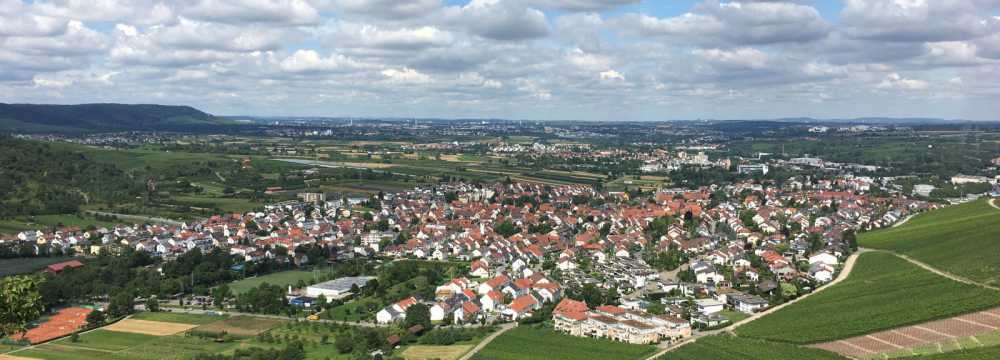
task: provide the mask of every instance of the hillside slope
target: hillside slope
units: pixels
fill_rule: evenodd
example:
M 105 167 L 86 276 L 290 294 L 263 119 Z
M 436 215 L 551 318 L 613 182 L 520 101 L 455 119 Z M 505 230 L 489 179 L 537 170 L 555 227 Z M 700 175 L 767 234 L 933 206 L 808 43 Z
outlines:
M 989 206 L 985 198 L 974 202 L 948 207 L 919 215 L 899 227 L 861 234 L 858 239 L 861 246 L 871 248 L 888 250 L 912 257 L 931 266 L 950 273 L 993 286 L 1000 286 L 1000 215 L 1000 211 Z
M 0 131 L 30 132 L 99 132 L 141 130 L 182 131 L 191 131 L 235 124 L 231 121 L 216 117 L 188 106 L 175 106 L 144 104 L 133 105 L 129 104 L 91 104 L 69 105 L 19 104 L 8 104 L 0 103 Z

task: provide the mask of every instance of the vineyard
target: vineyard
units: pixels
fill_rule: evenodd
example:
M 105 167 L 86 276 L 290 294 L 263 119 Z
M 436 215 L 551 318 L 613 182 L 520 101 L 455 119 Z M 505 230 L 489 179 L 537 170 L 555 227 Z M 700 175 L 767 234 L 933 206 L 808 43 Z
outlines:
M 980 282 L 1000 287 L 1000 243 L 1000 211 L 990 207 L 984 199 L 975 202 L 954 206 L 919 215 L 902 226 L 864 234 L 859 237 L 860 244 L 865 247 L 889 250 L 907 255 L 936 268 Z
M 693 343 L 685 345 L 660 357 L 661 360 L 733 359 L 756 360 L 785 359 L 810 360 L 844 359 L 837 354 L 817 349 L 799 347 L 795 345 L 738 337 L 718 335 L 701 338 Z
M 1000 293 L 990 290 L 949 280 L 919 268 L 891 254 L 882 252 L 870 252 L 861 255 L 853 271 L 848 279 L 817 294 L 744 326 L 737 331 L 739 335 L 762 339 L 802 344 L 836 340 L 917 323 L 939 319 L 1000 306 Z

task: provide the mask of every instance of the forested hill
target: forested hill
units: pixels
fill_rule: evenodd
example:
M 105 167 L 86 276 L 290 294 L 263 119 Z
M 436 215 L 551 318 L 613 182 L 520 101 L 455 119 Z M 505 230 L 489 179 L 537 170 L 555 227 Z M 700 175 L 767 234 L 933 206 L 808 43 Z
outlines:
M 191 107 L 143 104 L 136 105 L 124 104 L 91 104 L 69 105 L 19 104 L 8 104 L 0 103 L 0 132 L 34 133 L 41 132 L 60 132 L 64 133 L 103 132 L 141 130 L 176 131 L 185 132 L 212 129 L 235 124 L 231 121 L 214 116 Z
M 126 173 L 112 165 L 91 160 L 86 154 L 53 144 L 41 142 L 22 140 L 0 135 L 0 220 L 18 215 L 59 214 L 77 212 L 82 204 L 112 201 L 133 198 L 141 193 L 143 189 L 142 181 L 130 179 Z

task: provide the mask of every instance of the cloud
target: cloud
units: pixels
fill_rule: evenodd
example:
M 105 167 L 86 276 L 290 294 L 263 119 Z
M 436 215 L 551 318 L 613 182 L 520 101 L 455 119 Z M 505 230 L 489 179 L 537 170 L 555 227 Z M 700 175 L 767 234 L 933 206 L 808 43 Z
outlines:
M 847 0 L 841 15 L 841 21 L 844 25 L 844 32 L 854 38 L 901 42 L 928 42 L 966 40 L 981 37 L 1000 30 L 1000 20 L 990 15 L 986 8 L 997 6 L 996 0 L 897 0 L 893 1 L 877 0 Z
M 538 6 L 563 10 L 568 11 L 600 11 L 609 10 L 621 6 L 640 3 L 642 0 L 533 0 L 532 3 Z
M 401 69 L 387 69 L 382 71 L 381 73 L 390 83 L 397 84 L 424 84 L 432 82 L 432 77 L 409 68 L 403 68 Z
M 223 23 L 237 24 L 254 23 L 260 23 L 276 25 L 305 25 L 318 23 L 320 17 L 318 11 L 307 2 L 303 0 L 202 0 L 196 5 L 184 10 L 183 14 L 194 19 Z
M 906 78 L 897 73 L 890 73 L 876 86 L 878 89 L 891 90 L 924 90 L 928 89 L 929 85 L 927 81 L 916 79 Z
M 479 36 L 493 40 L 510 41 L 517 41 L 543 37 L 549 35 L 549 29 L 545 14 L 538 9 L 520 6 L 515 1 L 501 0 L 472 0 L 465 6 L 451 6 L 444 9 L 444 17 L 447 21 Z
M 608 70 L 600 73 L 599 74 L 600 79 L 605 80 L 617 80 L 624 81 L 625 77 L 620 73 L 614 70 Z
M 686 41 L 692 41 L 703 44 L 715 44 L 720 43 L 741 45 L 756 44 L 770 44 L 788 42 L 804 42 L 813 41 L 825 37 L 832 27 L 823 19 L 815 8 L 805 5 L 781 2 L 729 2 L 707 1 L 695 7 L 693 11 L 675 17 L 665 18 L 658 18 L 644 14 L 628 14 L 617 21 L 617 27 L 626 31 L 646 36 L 667 36 Z
M 328 8 L 332 10 L 338 10 L 353 14 L 357 14 L 369 16 L 377 18 L 394 20 L 418 17 L 421 17 L 441 8 L 441 0 L 409 0 L 405 1 L 397 0 L 319 0 L 314 2 L 321 8 Z
M 741 48 L 733 50 L 709 49 L 697 49 L 692 51 L 693 54 L 706 60 L 712 64 L 720 67 L 732 69 L 762 69 L 767 66 L 768 56 L 761 51 L 753 48 Z
M 328 33 L 323 36 L 335 47 L 371 48 L 395 50 L 418 50 L 435 47 L 442 47 L 447 46 L 454 42 L 454 38 L 451 33 L 432 26 L 390 28 L 367 24 L 341 22 L 332 26 Z
M 279 65 L 282 70 L 294 73 L 311 73 L 320 72 L 343 71 L 369 68 L 370 66 L 358 62 L 339 54 L 334 54 L 325 58 L 320 56 L 316 51 L 310 50 L 297 50 L 294 54 L 282 60 Z

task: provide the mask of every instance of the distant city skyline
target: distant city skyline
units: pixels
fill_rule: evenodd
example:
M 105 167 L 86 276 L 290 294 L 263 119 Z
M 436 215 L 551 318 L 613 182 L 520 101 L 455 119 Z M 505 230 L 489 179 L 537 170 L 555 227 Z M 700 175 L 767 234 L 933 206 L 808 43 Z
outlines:
M 0 103 L 151 103 L 189 105 L 217 115 L 350 117 L 485 118 L 540 120 L 642 121 L 688 119 L 724 119 L 912 117 L 1000 120 L 995 111 L 1000 95 L 1000 0 L 691 1 L 583 0 L 175 0 L 33 0 L 0 0 Z

